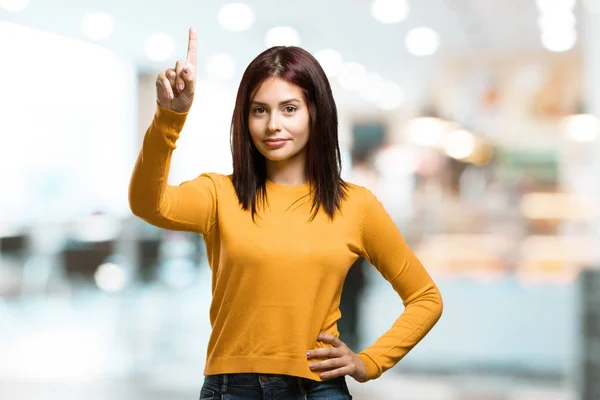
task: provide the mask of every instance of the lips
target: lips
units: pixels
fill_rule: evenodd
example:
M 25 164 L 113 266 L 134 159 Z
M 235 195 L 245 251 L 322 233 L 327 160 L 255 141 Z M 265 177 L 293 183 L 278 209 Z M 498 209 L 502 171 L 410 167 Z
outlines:
M 265 142 L 272 143 L 277 143 L 286 141 L 288 139 L 268 139 L 264 141 L 267 141 Z
M 287 141 L 287 139 L 267 139 L 269 140 L 265 140 L 265 143 L 268 147 L 273 148 L 279 148 L 284 146 Z

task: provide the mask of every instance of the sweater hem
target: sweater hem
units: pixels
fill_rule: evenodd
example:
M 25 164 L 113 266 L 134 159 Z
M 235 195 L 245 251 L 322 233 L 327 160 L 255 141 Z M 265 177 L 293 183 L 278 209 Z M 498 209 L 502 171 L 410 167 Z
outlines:
M 318 381 L 323 381 L 319 376 L 320 372 L 314 372 L 308 367 L 309 363 L 307 359 L 286 358 L 272 357 L 216 357 L 208 360 L 204 372 L 205 375 L 242 373 L 254 373 L 271 374 L 288 375 Z

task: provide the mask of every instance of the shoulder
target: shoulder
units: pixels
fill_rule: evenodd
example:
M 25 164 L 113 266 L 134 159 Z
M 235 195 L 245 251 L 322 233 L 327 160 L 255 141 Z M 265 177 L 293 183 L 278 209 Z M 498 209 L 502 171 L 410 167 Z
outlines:
M 349 207 L 358 211 L 363 211 L 368 205 L 378 201 L 376 196 L 371 190 L 364 186 L 347 181 L 346 182 L 346 195 L 345 202 Z
M 226 175 L 221 173 L 213 172 L 205 172 L 200 175 L 199 178 L 202 178 L 211 180 L 215 185 L 219 186 L 223 186 L 228 184 L 232 184 L 232 180 L 231 179 L 232 175 Z
M 233 185 L 231 175 L 227 175 L 215 172 L 204 172 L 197 177 L 194 181 L 197 185 L 202 186 L 208 189 L 217 193 L 227 192 L 233 189 Z
M 345 181 L 347 189 L 346 191 L 347 199 L 357 201 L 370 201 L 376 197 L 372 191 L 366 187 L 349 181 Z

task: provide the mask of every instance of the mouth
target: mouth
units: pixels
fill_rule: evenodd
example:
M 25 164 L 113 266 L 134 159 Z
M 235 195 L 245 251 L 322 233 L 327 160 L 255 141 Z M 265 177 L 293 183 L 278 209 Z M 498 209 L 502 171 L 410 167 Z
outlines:
M 269 139 L 266 139 L 265 142 L 270 143 L 277 143 L 287 141 L 287 139 L 277 138 L 273 138 Z
M 272 148 L 279 148 L 283 146 L 288 140 L 286 139 L 268 139 L 264 141 L 266 145 Z

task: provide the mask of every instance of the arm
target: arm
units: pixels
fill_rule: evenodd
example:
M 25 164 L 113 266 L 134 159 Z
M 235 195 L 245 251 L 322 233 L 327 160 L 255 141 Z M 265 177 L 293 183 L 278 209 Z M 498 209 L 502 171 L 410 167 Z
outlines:
M 174 68 L 170 68 L 158 75 L 156 83 L 157 89 L 157 110 L 153 120 L 145 135 L 142 148 L 132 174 L 129 189 L 129 201 L 132 212 L 137 216 L 156 226 L 167 229 L 195 231 L 205 235 L 216 223 L 217 191 L 218 176 L 214 175 L 203 175 L 191 181 L 185 182 L 178 186 L 167 185 L 172 154 L 192 104 L 195 91 L 195 77 L 197 54 L 197 34 L 195 28 L 190 28 L 189 33 L 188 49 L 186 61 L 178 60 Z
M 441 317 L 443 306 L 441 295 L 437 287 L 421 263 L 408 246 L 395 224 L 382 205 L 371 192 L 367 192 L 367 196 L 361 231 L 362 255 L 374 265 L 386 280 L 390 282 L 403 301 L 405 310 L 389 330 L 372 345 L 358 355 L 366 366 L 367 380 L 375 379 L 402 359 L 433 327 Z
M 132 174 L 129 187 L 129 203 L 133 214 L 154 225 L 164 229 L 195 231 L 205 235 L 216 222 L 217 190 L 217 182 L 213 175 L 204 174 L 193 180 L 185 182 L 178 186 L 167 185 L 172 154 L 176 146 L 176 142 L 183 127 L 188 113 L 177 112 L 158 106 L 152 123 L 145 134 L 143 145 Z

